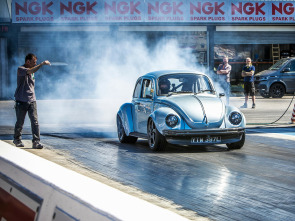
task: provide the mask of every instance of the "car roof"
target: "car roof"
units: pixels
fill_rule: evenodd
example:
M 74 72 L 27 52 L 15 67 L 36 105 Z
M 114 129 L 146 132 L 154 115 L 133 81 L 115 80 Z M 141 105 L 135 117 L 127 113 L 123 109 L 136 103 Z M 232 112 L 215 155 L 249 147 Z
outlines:
M 295 57 L 286 57 L 284 58 L 279 59 L 281 60 L 294 60 L 295 58 Z
M 157 79 L 158 78 L 165 75 L 172 74 L 176 74 L 180 73 L 187 74 L 197 74 L 204 75 L 206 74 L 197 71 L 187 70 L 158 70 L 160 71 L 156 71 L 150 72 L 142 76 L 143 77 L 149 77 Z

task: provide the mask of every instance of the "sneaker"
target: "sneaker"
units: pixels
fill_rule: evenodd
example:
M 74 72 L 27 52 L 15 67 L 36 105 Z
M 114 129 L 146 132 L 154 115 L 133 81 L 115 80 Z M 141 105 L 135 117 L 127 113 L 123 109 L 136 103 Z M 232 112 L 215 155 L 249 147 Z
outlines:
M 252 105 L 252 109 L 255 109 L 255 105 L 256 106 L 254 102 Z
M 36 141 L 34 142 L 33 143 L 33 144 L 32 148 L 35 149 L 42 149 L 43 147 L 43 146 L 40 142 Z
M 247 108 L 247 103 L 243 103 L 245 104 L 239 108 Z
M 16 147 L 24 147 L 24 145 L 21 140 L 13 140 L 13 144 L 14 143 Z

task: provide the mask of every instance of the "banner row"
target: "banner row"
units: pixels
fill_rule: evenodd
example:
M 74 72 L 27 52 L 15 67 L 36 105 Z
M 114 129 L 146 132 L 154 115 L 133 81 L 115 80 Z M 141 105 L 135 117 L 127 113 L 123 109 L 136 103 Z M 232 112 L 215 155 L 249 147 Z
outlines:
M 12 23 L 79 23 L 92 22 L 97 23 L 128 22 L 140 22 L 153 23 L 158 22 L 173 23 L 177 22 L 194 23 L 290 23 L 295 23 L 295 1 L 246 1 L 230 0 L 232 1 L 218 0 L 214 1 L 208 0 L 104 0 L 93 1 L 81 0 L 23 0 L 12 0 Z

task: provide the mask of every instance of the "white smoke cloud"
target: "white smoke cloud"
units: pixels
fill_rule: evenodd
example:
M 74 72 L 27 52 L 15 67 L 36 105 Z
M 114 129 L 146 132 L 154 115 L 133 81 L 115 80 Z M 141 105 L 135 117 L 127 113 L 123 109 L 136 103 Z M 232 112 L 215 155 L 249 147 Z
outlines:
M 97 96 L 103 94 L 107 94 L 109 98 L 116 98 L 121 97 L 122 99 L 126 98 L 130 99 L 131 98 L 134 85 L 138 77 L 146 73 L 157 70 L 168 69 L 195 69 L 196 67 L 194 62 L 192 62 L 194 58 L 191 53 L 185 53 L 183 49 L 180 49 L 175 41 L 166 42 L 165 40 L 159 41 L 157 45 L 153 49 L 149 49 L 142 40 L 130 37 L 133 39 L 125 40 L 118 42 L 107 50 L 106 55 L 101 58 L 95 72 L 100 74 L 96 79 L 98 83 L 96 90 Z M 104 84 L 99 83 L 104 81 Z M 113 43 L 107 42 L 111 44 Z
M 44 102 L 39 102 L 41 105 L 39 113 L 40 122 L 44 124 L 56 123 L 57 124 L 98 124 L 103 123 L 115 126 L 115 120 L 116 114 L 119 108 L 123 103 L 131 101 L 134 87 L 137 79 L 144 74 L 152 71 L 168 69 L 183 69 L 196 70 L 204 72 L 206 69 L 196 66 L 196 60 L 191 50 L 180 48 L 176 40 L 159 39 L 155 44 L 151 45 L 147 43 L 146 39 L 130 34 L 126 34 L 114 37 L 98 37 L 91 34 L 77 39 L 72 38 L 62 42 L 57 38 L 50 43 L 53 49 L 33 52 L 36 53 L 40 62 L 47 59 L 53 62 L 63 62 L 68 64 L 65 66 L 60 66 L 44 67 L 36 77 L 36 87 L 37 98 L 48 99 L 57 99 L 64 98 L 68 101 L 54 103 L 48 102 L 51 106 L 56 104 L 56 108 L 42 106 Z M 68 100 L 75 99 L 72 103 Z

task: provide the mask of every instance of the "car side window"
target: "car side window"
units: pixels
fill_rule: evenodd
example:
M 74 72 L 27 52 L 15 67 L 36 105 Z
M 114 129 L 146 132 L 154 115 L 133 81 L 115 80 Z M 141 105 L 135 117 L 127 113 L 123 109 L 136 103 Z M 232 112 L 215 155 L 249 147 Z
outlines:
M 151 99 L 153 96 L 153 85 L 152 81 L 148 79 L 144 79 L 142 85 L 142 91 L 141 98 L 147 98 Z
M 139 98 L 141 89 L 141 79 L 139 79 L 136 84 L 134 91 L 133 98 Z
M 295 60 L 290 62 L 285 66 L 284 70 L 285 69 L 289 68 L 290 70 L 290 72 L 294 72 L 295 70 Z
M 203 90 L 211 90 L 211 86 L 208 80 L 206 79 L 208 78 L 202 77 L 199 78 L 200 88 L 198 89 Z
M 295 71 L 295 60 L 293 60 L 292 62 L 291 60 L 290 67 L 290 71 L 293 72 Z

